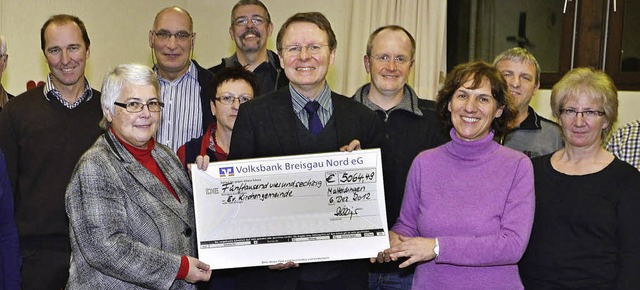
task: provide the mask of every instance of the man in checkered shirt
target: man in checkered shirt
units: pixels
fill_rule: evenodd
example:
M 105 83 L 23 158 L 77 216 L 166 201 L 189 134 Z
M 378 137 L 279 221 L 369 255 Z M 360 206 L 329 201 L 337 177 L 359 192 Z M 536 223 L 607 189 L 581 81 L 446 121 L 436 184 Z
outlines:
M 611 137 L 606 147 L 606 149 L 622 160 L 627 162 L 640 170 L 640 120 L 635 120 L 618 129 Z

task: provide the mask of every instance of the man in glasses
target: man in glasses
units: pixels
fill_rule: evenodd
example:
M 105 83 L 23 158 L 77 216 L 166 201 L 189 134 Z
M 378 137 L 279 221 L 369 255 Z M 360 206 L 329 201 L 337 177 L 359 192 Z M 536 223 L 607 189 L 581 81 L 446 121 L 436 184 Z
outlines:
M 69 15 L 55 15 L 48 19 L 41 28 L 41 47 L 50 70 L 46 84 L 28 91 L 8 102 L 0 115 L 0 146 L 6 156 L 7 168 L 15 197 L 15 218 L 18 230 L 23 261 L 22 274 L 22 289 L 64 289 L 68 277 L 70 256 L 69 227 L 65 210 L 65 191 L 76 163 L 80 157 L 95 141 L 102 132 L 98 125 L 102 115 L 99 92 L 91 88 L 85 77 L 85 64 L 90 55 L 90 40 L 84 24 L 79 18 Z
M 369 37 L 364 58 L 364 66 L 372 81 L 358 89 L 353 98 L 375 112 L 384 123 L 385 138 L 382 142 L 383 170 L 388 227 L 391 228 L 399 215 L 405 188 L 405 181 L 412 161 L 419 152 L 438 146 L 446 142 L 448 138 L 434 112 L 434 102 L 429 100 L 419 99 L 415 91 L 406 83 L 414 62 L 416 44 L 412 35 L 401 26 L 391 25 L 378 28 Z M 393 263 L 372 264 L 370 268 L 369 281 L 369 289 L 411 289 L 414 267 L 399 269 L 399 262 Z
M 329 67 L 334 61 L 337 44 L 336 37 L 327 18 L 319 12 L 309 12 L 294 14 L 284 23 L 277 36 L 277 47 L 284 70 L 290 82 L 288 86 L 240 105 L 231 140 L 229 159 L 254 158 L 352 150 L 359 148 L 373 148 L 378 147 L 382 138 L 380 122 L 375 113 L 353 100 L 330 90 L 326 77 Z M 236 289 L 367 289 L 367 261 L 361 260 L 350 261 L 323 262 L 298 265 L 291 262 L 264 267 L 256 267 L 239 270 Z
M 2 74 L 6 68 L 8 59 L 7 48 L 6 42 L 4 36 L 0 35 L 0 80 L 1 82 L 2 76 Z M 0 82 L 0 111 L 2 110 L 2 109 L 9 100 L 10 99 L 14 97 L 14 96 L 8 93 L 4 88 Z
M 255 74 L 258 80 L 259 91 L 255 95 L 257 96 L 274 91 L 288 84 L 288 80 L 281 68 L 277 53 L 267 49 L 267 41 L 273 30 L 273 24 L 266 6 L 260 0 L 241 0 L 234 5 L 231 14 L 231 24 L 229 29 L 229 33 L 236 45 L 236 53 L 228 58 L 224 58 L 220 64 L 209 69 L 211 72 L 216 73 L 225 67 L 241 66 Z
M 193 20 L 186 10 L 174 6 L 165 8 L 156 15 L 152 30 L 149 31 L 149 44 L 152 49 L 152 56 L 154 60 L 154 69 L 159 79 L 161 92 L 161 99 L 164 104 L 163 114 L 157 134 L 156 140 L 160 143 L 166 145 L 175 151 L 182 145 L 193 138 L 198 138 L 215 119 L 209 109 L 209 100 L 213 93 L 209 86 L 211 80 L 213 76 L 211 72 L 203 68 L 191 58 L 195 41 L 196 34 L 193 30 Z
M 529 104 L 540 86 L 540 66 L 533 54 L 524 48 L 514 47 L 503 52 L 496 57 L 493 64 L 501 73 L 507 83 L 509 92 L 517 111 L 517 115 L 514 122 L 508 126 L 510 131 L 499 140 L 501 144 L 524 153 L 531 158 L 552 153 L 563 147 L 563 141 L 561 129 L 555 122 L 548 120 L 537 114 Z

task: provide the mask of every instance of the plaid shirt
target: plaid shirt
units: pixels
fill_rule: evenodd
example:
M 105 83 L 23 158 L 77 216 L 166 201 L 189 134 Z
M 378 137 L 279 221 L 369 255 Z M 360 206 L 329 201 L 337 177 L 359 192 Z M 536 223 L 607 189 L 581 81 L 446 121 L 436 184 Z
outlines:
M 606 149 L 622 160 L 627 162 L 640 170 L 640 120 L 636 120 L 618 129 L 611 137 L 606 147 Z
M 69 103 L 69 102 L 62 98 L 60 91 L 54 87 L 52 80 L 52 74 L 50 73 L 47 79 L 47 81 L 44 87 L 44 94 L 46 98 L 49 102 L 53 96 L 56 99 L 62 104 L 69 109 L 72 109 L 76 107 L 84 101 L 89 101 L 92 97 L 92 90 L 86 78 L 84 80 L 84 91 L 82 95 L 73 103 Z

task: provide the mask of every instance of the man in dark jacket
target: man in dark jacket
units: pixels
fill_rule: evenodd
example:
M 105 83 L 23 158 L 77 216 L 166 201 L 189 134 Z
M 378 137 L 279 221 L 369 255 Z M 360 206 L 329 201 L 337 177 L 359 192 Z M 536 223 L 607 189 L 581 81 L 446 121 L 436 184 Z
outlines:
M 526 48 L 515 47 L 504 51 L 495 58 L 493 63 L 503 76 L 506 82 L 517 112 L 517 117 L 509 126 L 509 130 L 506 135 L 497 140 L 502 145 L 522 152 L 531 158 L 552 153 L 563 147 L 563 141 L 562 132 L 558 124 L 537 114 L 530 105 L 531 100 L 537 92 L 540 85 L 540 66 L 535 57 Z
M 273 24 L 266 6 L 260 0 L 240 0 L 233 8 L 231 14 L 231 24 L 229 31 L 231 37 L 236 45 L 236 53 L 228 58 L 224 58 L 220 64 L 208 69 L 215 74 L 224 67 L 238 66 L 242 66 L 255 74 L 258 80 L 259 90 L 254 96 L 259 96 L 274 91 L 287 85 L 288 80 L 280 65 L 278 55 L 274 52 L 267 49 L 267 43 L 268 37 L 272 34 Z
M 285 72 L 290 80 L 290 85 L 279 90 L 254 99 L 240 106 L 233 130 L 229 155 L 229 160 L 315 153 L 378 147 L 381 139 L 380 122 L 375 114 L 364 106 L 346 97 L 331 91 L 326 80 L 326 74 L 335 57 L 337 42 L 334 32 L 325 16 L 317 12 L 293 14 L 283 25 L 277 37 L 277 46 Z M 275 289 L 279 290 L 312 289 L 367 289 L 367 260 L 356 260 L 308 263 L 297 266 L 292 262 L 265 267 L 244 268 L 239 270 L 236 281 L 237 289 Z
M 419 152 L 441 145 L 448 140 L 447 136 L 435 115 L 433 101 L 419 99 L 414 91 L 406 82 L 414 62 L 415 40 L 407 30 L 399 26 L 391 25 L 378 28 L 370 35 L 364 60 L 365 69 L 370 75 L 371 83 L 366 84 L 357 91 L 353 99 L 363 104 L 375 112 L 383 122 L 384 138 L 381 145 L 388 227 L 391 228 L 399 215 L 405 186 L 405 181 L 412 161 Z M 411 285 L 414 267 L 403 269 L 398 268 L 399 263 L 371 264 L 369 278 L 369 289 L 400 289 L 411 289 Z

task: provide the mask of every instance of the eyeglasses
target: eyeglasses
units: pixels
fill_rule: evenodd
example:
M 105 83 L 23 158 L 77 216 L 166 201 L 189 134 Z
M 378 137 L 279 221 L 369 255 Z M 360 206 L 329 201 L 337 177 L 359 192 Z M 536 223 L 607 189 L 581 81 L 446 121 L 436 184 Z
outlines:
M 578 111 L 571 109 L 561 109 L 560 112 L 561 116 L 572 119 L 577 118 L 578 114 L 582 114 L 580 115 L 585 119 L 586 119 L 592 120 L 598 117 L 606 115 L 605 114 L 605 112 L 601 111 L 588 110 L 584 111 Z
M 152 101 L 147 102 L 146 104 L 141 102 L 133 101 L 125 103 L 115 102 L 113 103 L 116 105 L 126 109 L 127 112 L 132 113 L 137 113 L 142 111 L 145 106 L 147 107 L 150 112 L 160 112 L 164 106 L 164 103 L 159 101 L 152 100 Z
M 408 63 L 412 60 L 408 58 L 403 56 L 401 56 L 391 57 L 387 55 L 379 55 L 375 56 L 372 56 L 373 59 L 380 62 L 390 63 L 393 62 L 397 64 L 403 65 Z
M 152 31 L 158 40 L 163 41 L 167 41 L 173 36 L 178 41 L 186 41 L 192 37 L 195 33 L 190 33 L 183 31 L 178 32 L 173 34 L 167 31 L 162 30 L 160 31 Z
M 252 99 L 252 97 L 246 96 L 244 95 L 240 96 L 224 95 L 222 96 L 214 98 L 223 104 L 228 105 L 234 104 L 233 103 L 236 99 L 238 100 L 240 104 L 244 103 Z
M 255 17 L 248 18 L 244 17 L 240 17 L 236 19 L 233 21 L 233 25 L 238 26 L 247 26 L 250 20 L 254 26 L 258 26 L 266 22 L 265 18 L 264 18 L 260 16 L 253 16 Z
M 329 45 L 314 44 L 310 44 L 306 46 L 297 45 L 293 45 L 285 46 L 283 51 L 287 54 L 292 55 L 298 55 L 302 52 L 303 48 L 307 48 L 306 49 L 309 54 L 319 54 L 321 51 L 322 47 L 328 46 Z

